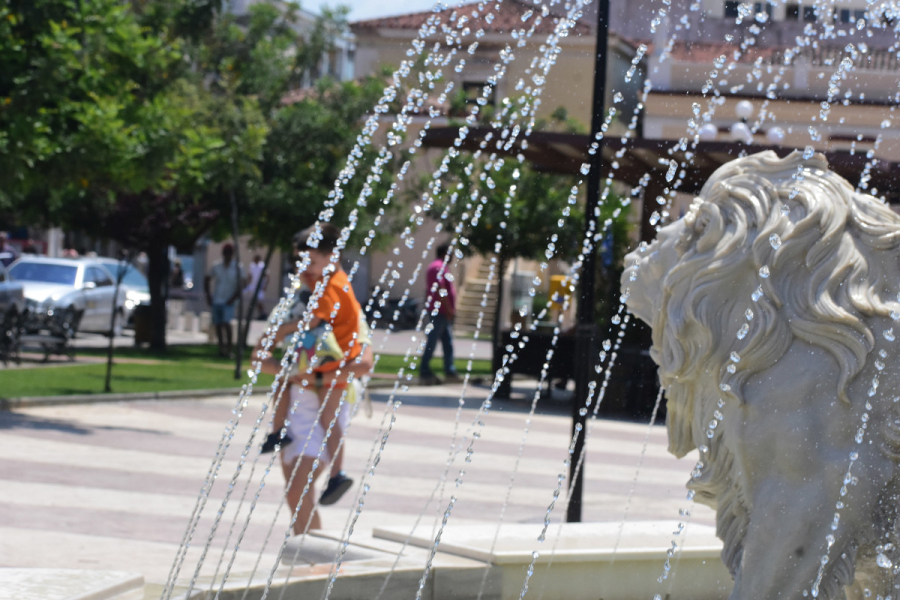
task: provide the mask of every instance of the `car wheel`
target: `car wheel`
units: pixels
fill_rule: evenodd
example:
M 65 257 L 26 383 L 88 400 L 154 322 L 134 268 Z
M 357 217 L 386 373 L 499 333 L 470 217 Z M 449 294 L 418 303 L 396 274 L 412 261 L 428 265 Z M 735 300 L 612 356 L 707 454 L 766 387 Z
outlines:
M 117 310 L 114 327 L 112 331 L 107 331 L 106 334 L 108 338 L 111 335 L 113 337 L 119 337 L 123 335 L 124 323 L 124 318 L 123 311 L 121 308 Z

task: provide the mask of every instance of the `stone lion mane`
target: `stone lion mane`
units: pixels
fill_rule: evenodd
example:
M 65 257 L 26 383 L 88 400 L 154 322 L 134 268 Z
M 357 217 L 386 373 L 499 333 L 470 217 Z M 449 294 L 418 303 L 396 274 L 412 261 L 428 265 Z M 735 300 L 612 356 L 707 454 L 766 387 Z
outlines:
M 709 444 L 708 462 L 691 484 L 697 500 L 716 507 L 719 533 L 725 544 L 723 559 L 733 575 L 738 569 L 747 520 L 742 491 L 733 473 L 729 441 L 722 430 L 709 441 L 705 433 L 719 401 L 740 402 L 746 378 L 776 364 L 796 337 L 830 352 L 840 366 L 839 397 L 848 403 L 847 386 L 863 367 L 876 338 L 868 319 L 888 316 L 897 309 L 897 284 L 900 280 L 900 218 L 876 197 L 856 192 L 848 182 L 830 170 L 822 154 L 807 159 L 796 151 L 782 160 L 773 152 L 764 152 L 726 164 L 713 174 L 685 217 L 685 227 L 677 246 L 680 258 L 662 282 L 662 301 L 653 318 L 653 355 L 668 396 L 670 451 L 680 457 L 702 443 Z M 715 378 L 731 387 L 720 395 L 699 394 L 699 382 Z M 733 347 L 741 348 L 736 373 L 727 371 Z M 743 340 L 736 344 L 737 330 L 745 323 L 749 328 Z M 756 302 L 750 297 L 758 284 L 763 293 Z M 769 271 L 768 278 L 758 275 L 764 265 Z

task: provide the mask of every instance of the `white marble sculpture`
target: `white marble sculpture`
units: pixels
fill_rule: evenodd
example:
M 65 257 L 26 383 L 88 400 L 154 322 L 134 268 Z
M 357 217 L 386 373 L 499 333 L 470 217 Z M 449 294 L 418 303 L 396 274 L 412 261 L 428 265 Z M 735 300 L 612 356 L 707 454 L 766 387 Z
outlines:
M 698 447 L 700 462 L 688 485 L 697 500 L 717 510 L 717 533 L 724 543 L 722 558 L 736 580 L 732 600 L 900 598 L 898 567 L 900 525 L 900 392 L 898 366 L 900 327 L 900 217 L 875 197 L 855 192 L 853 186 L 831 171 L 822 154 L 806 159 L 798 152 L 783 159 L 768 151 L 729 162 L 714 173 L 685 217 L 660 230 L 654 243 L 628 255 L 622 285 L 629 309 L 653 328 L 653 356 L 667 394 L 669 450 L 680 457 Z

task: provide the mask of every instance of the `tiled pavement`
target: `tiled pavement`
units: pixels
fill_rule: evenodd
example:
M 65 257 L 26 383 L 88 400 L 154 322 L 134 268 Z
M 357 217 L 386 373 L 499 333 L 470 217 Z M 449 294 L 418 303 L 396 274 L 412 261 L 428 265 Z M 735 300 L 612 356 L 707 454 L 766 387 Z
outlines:
M 235 397 L 187 401 L 179 400 L 30 408 L 0 415 L 0 566 L 112 569 L 141 572 L 149 582 L 164 582 L 227 422 L 233 417 Z M 403 399 L 373 478 L 353 538 L 364 543 L 374 526 L 392 525 L 411 526 L 424 510 L 424 523 L 437 523 L 453 493 L 457 498 L 448 524 L 496 524 L 502 512 L 506 522 L 534 523 L 537 536 L 552 498 L 570 440 L 568 407 L 552 407 L 532 419 L 507 506 L 504 502 L 525 430 L 527 404 L 521 401 L 495 402 L 472 446 L 471 463 L 464 460 L 472 439 L 471 427 L 486 390 L 471 387 L 457 427 L 455 416 L 460 386 L 412 389 Z M 584 519 L 620 521 L 632 486 L 635 492 L 628 513 L 628 519 L 677 519 L 679 508 L 686 507 L 684 485 L 693 462 L 689 459 L 678 461 L 665 452 L 665 428 L 653 427 L 636 485 L 635 473 L 648 425 L 598 420 L 589 439 Z M 240 546 L 233 571 L 249 573 L 261 550 L 271 523 L 275 531 L 263 552 L 262 567 L 271 566 L 288 522 L 283 508 L 276 516 L 283 484 L 280 468 L 271 470 L 262 489 L 258 483 L 268 463 L 265 454 L 250 472 L 258 444 L 254 442 L 246 465 L 238 479 L 202 572 L 210 575 L 219 561 L 231 523 L 237 522 L 227 547 L 232 549 L 255 493 L 260 497 Z M 212 526 L 262 403 L 255 397 L 245 408 L 178 580 L 189 580 Z M 359 413 L 348 430 L 347 470 L 359 481 L 377 439 L 386 406 L 386 394 L 373 394 L 374 416 L 370 419 Z M 325 528 L 341 530 L 357 504 L 356 489 L 334 506 L 322 508 Z M 442 491 L 436 486 L 447 465 L 453 431 L 458 429 L 457 454 Z M 712 525 L 713 512 L 694 505 L 692 521 Z M 551 515 L 555 522 L 565 512 L 561 501 Z M 238 503 L 246 488 L 248 494 L 239 509 Z M 437 488 L 437 500 L 426 503 Z

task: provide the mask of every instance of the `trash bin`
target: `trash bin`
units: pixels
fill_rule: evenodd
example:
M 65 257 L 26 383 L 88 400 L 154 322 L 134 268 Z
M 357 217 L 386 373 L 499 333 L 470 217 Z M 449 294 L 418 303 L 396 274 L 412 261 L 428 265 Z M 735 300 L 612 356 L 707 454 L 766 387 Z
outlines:
M 139 345 L 143 343 L 150 343 L 152 339 L 152 321 L 150 307 L 148 304 L 140 304 L 134 307 L 132 315 L 134 331 L 134 341 L 135 345 Z

